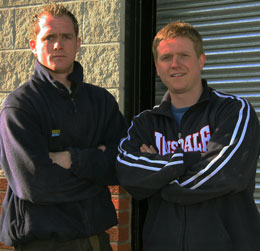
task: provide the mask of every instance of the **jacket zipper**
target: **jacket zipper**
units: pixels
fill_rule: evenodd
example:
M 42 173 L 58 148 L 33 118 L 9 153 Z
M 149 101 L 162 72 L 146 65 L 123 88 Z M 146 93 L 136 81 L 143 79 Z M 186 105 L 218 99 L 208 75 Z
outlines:
M 75 99 L 72 97 L 70 98 L 72 103 L 73 109 L 73 122 L 75 130 L 78 131 L 79 129 L 77 121 L 77 111 L 78 113 L 76 102 L 75 104 Z M 76 137 L 74 140 L 75 144 L 76 145 L 80 145 L 80 139 Z
M 186 243 L 186 206 L 183 206 L 183 216 L 184 220 L 183 229 L 182 236 L 181 247 L 181 251 L 185 251 L 187 250 Z M 180 132 L 178 132 L 178 147 L 181 147 L 181 141 L 182 133 Z
M 184 220 L 184 224 L 183 224 L 184 226 L 182 240 L 182 251 L 187 251 L 186 240 L 186 206 L 183 207 Z
M 71 98 L 72 103 L 73 105 L 73 109 L 74 113 L 77 113 L 77 108 L 75 103 L 74 98 Z

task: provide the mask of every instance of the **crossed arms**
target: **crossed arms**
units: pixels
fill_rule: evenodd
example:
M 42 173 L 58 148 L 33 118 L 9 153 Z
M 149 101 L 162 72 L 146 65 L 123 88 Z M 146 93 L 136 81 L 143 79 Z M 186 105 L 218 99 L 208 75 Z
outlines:
M 62 152 L 51 152 L 50 151 L 49 156 L 53 163 L 55 163 L 66 169 L 70 169 L 72 164 L 71 155 L 69 151 L 64 151 Z M 106 146 L 105 145 L 102 145 L 98 146 L 98 149 L 102 150 L 104 152 L 106 150 Z
M 216 122 L 215 129 L 211 133 L 211 138 L 208 143 L 206 152 L 204 153 L 198 151 L 192 152 L 185 151 L 179 147 L 173 152 L 162 155 L 156 153 L 155 149 L 154 130 L 149 112 L 142 113 L 140 116 L 135 117 L 128 131 L 128 136 L 121 141 L 119 148 L 120 153 L 117 158 L 117 170 L 120 184 L 126 188 L 136 199 L 144 199 L 159 193 L 163 199 L 174 203 L 187 204 L 191 204 L 200 202 L 225 195 L 242 191 L 254 185 L 256 166 L 260 149 L 260 142 L 259 123 L 254 110 L 247 101 L 241 99 L 235 103 L 229 103 L 221 112 Z M 161 131 L 162 134 L 167 135 L 167 132 Z

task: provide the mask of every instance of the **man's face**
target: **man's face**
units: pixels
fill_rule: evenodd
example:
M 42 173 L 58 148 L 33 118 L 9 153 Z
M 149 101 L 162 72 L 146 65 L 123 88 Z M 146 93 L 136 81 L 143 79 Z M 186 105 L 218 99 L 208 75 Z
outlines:
M 192 95 L 193 92 L 198 93 L 202 89 L 201 82 L 201 71 L 204 65 L 206 57 L 204 53 L 198 57 L 194 49 L 193 42 L 189 38 L 183 37 L 177 37 L 172 39 L 166 40 L 162 40 L 159 44 L 157 48 L 158 56 L 155 62 L 156 67 L 158 76 L 159 76 L 164 84 L 169 90 L 171 95 L 185 94 Z
M 76 54 L 79 50 L 80 46 L 80 40 L 75 33 L 73 24 L 70 18 L 66 15 L 62 16 L 53 16 L 49 14 L 45 14 L 39 18 L 39 32 L 35 40 L 34 39 L 30 40 L 30 46 L 32 51 L 37 58 L 39 62 L 54 73 L 68 74 L 73 71 L 73 66 Z

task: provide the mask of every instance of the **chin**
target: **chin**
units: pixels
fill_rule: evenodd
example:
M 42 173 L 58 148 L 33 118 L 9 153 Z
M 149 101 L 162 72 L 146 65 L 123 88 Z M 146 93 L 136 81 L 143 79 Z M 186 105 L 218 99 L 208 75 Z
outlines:
M 53 72 L 58 73 L 71 73 L 73 68 L 71 66 L 69 67 L 62 66 L 64 67 L 60 66 L 54 66 L 50 68 Z
M 175 94 L 182 94 L 186 92 L 186 89 L 184 88 L 170 88 L 170 92 L 174 93 Z

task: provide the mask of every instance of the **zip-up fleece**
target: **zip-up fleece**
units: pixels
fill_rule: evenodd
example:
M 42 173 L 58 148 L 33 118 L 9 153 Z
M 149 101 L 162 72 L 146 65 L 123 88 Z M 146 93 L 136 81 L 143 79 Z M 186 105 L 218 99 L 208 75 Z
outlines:
M 78 62 L 74 62 L 74 71 L 67 77 L 72 83 L 72 94 L 62 84 L 54 80 L 44 67 L 36 61 L 35 71 L 30 80 L 18 88 L 7 97 L 1 111 L 0 120 L 0 160 L 8 181 L 7 193 L 3 202 L 0 223 L 0 241 L 10 246 L 19 244 L 35 239 L 50 239 L 54 238 L 61 241 L 90 236 L 100 233 L 117 224 L 117 217 L 107 185 L 114 185 L 118 183 L 115 170 L 115 162 L 117 153 L 117 148 L 120 138 L 124 136 L 126 131 L 126 123 L 113 96 L 103 88 L 89 84 L 83 83 L 83 69 Z M 64 169 L 49 158 L 49 152 L 70 151 L 73 164 L 70 169 Z M 106 145 L 106 152 L 96 148 L 100 145 Z
M 248 101 L 239 97 L 217 91 L 207 86 L 207 82 L 203 79 L 203 92 L 198 102 L 187 110 L 181 121 L 181 131 L 178 131 L 177 123 L 171 114 L 169 93 L 161 104 L 150 111 L 145 111 L 134 118 L 128 131 L 128 136 L 121 141 L 119 146 L 120 152 L 117 158 L 117 170 L 120 184 L 137 199 L 148 199 L 148 210 L 143 232 L 143 251 L 240 251 L 260 251 L 260 216 L 255 204 L 253 196 L 255 185 L 255 175 L 260 146 L 260 138 L 259 123 L 255 112 Z M 157 148 L 158 154 L 141 153 L 139 149 L 142 144 L 151 145 Z

